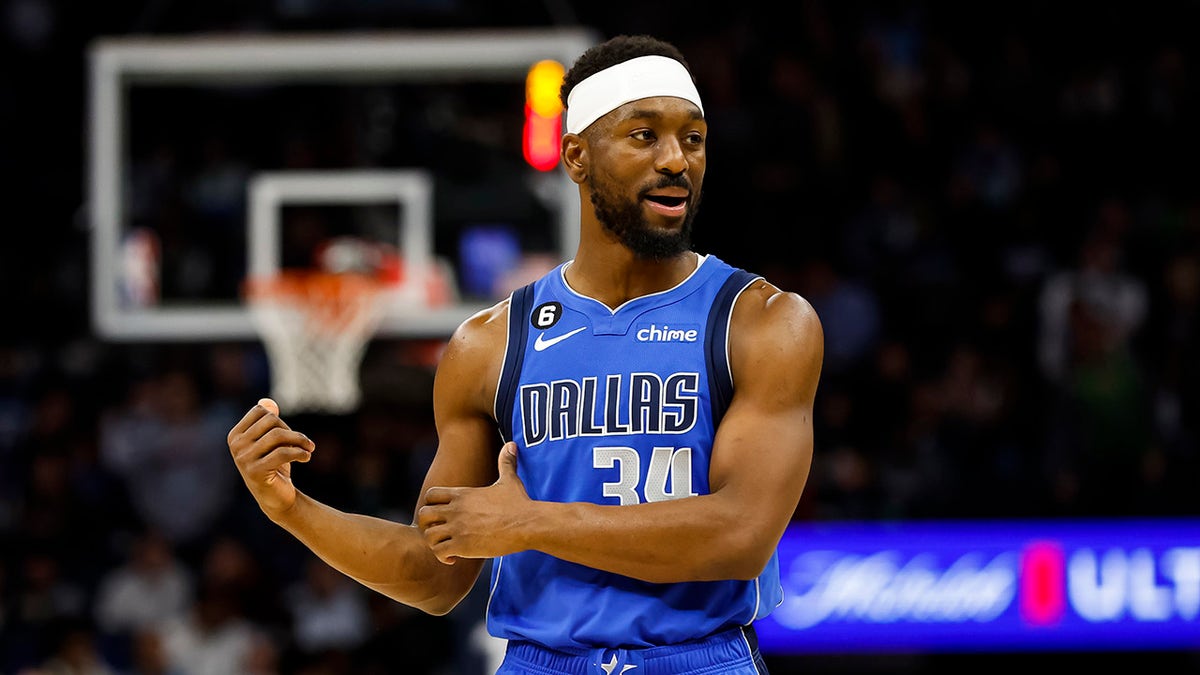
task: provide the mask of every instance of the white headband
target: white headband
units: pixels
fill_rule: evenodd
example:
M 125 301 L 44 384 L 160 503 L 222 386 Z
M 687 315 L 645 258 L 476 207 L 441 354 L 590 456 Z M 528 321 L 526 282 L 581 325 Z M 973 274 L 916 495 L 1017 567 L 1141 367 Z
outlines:
M 649 97 L 665 96 L 682 98 L 693 103 L 703 111 L 699 94 L 687 69 L 677 60 L 665 56 L 652 55 L 634 58 L 607 68 L 591 75 L 574 86 L 569 94 L 566 115 L 566 130 L 570 133 L 580 133 L 602 116 L 628 102 Z

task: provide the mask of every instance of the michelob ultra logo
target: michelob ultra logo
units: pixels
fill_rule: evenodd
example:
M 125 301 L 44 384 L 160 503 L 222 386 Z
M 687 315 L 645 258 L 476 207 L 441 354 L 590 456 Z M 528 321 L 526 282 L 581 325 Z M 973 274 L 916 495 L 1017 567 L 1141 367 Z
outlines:
M 758 627 L 764 650 L 777 653 L 918 650 L 930 652 L 970 649 L 997 651 L 1042 648 L 1066 650 L 1195 648 L 1200 634 L 1200 520 L 1094 522 L 925 522 L 906 524 L 793 524 L 781 542 L 779 565 L 785 600 Z

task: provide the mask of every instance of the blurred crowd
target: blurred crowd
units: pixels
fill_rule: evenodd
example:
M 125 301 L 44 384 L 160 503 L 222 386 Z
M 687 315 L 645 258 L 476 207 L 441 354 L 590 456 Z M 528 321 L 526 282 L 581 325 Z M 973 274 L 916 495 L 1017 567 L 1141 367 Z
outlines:
M 1200 379 L 1200 196 L 1197 187 L 1197 3 L 804 2 L 785 23 L 774 9 L 742 2 L 717 18 L 689 3 L 576 7 L 554 2 L 503 17 L 509 22 L 577 21 L 606 33 L 648 31 L 679 43 L 698 75 L 711 130 L 708 173 L 695 247 L 757 272 L 811 300 L 825 325 L 827 360 L 817 401 L 814 469 L 795 518 L 805 520 L 1196 516 Z M 95 338 L 88 321 L 87 236 L 83 186 L 82 45 L 97 33 L 133 33 L 153 19 L 172 30 L 319 28 L 321 2 L 275 2 L 276 23 L 264 3 L 246 3 L 245 15 L 216 2 L 208 19 L 119 2 L 106 18 L 47 0 L 5 2 L 5 64 L 17 58 L 60 75 L 54 83 L 6 65 L 0 84 L 0 164 L 15 230 L 0 255 L 7 293 L 0 353 L 0 675 L 332 675 L 394 672 L 467 675 L 482 672 L 495 647 L 480 633 L 481 603 L 474 595 L 449 617 L 428 617 L 357 587 L 264 519 L 240 483 L 224 442 L 229 429 L 269 387 L 270 365 L 259 342 L 113 343 Z M 318 443 L 313 460 L 294 471 L 300 489 L 340 508 L 407 521 L 435 442 L 428 398 L 436 344 L 380 339 L 368 350 L 362 408 L 348 415 L 308 415 L 288 420 Z M 181 194 L 214 218 L 232 215 L 229 187 L 246 162 L 236 143 L 167 158 L 170 172 L 155 172 L 163 146 L 135 147 L 135 179 L 161 181 L 140 195 Z M 429 25 L 455 18 L 504 22 L 471 3 L 402 3 Z M 336 16 L 328 28 L 401 20 L 381 3 L 364 3 L 376 11 Z M 450 149 L 460 161 L 486 151 L 487 133 L 463 134 Z M 387 137 L 342 135 L 321 142 L 405 144 L 404 128 Z M 151 227 L 163 210 L 133 202 L 129 210 Z M 75 88 L 53 106 L 49 87 Z M 368 148 L 342 147 L 341 156 L 372 155 Z M 191 263 L 219 265 L 200 250 Z

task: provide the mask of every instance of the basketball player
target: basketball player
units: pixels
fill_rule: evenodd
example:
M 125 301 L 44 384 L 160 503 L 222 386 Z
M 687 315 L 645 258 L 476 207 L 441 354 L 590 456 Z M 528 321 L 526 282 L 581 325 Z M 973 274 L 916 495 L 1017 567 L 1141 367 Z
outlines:
M 560 162 L 581 193 L 581 237 L 575 259 L 464 322 L 451 338 L 438 367 L 433 394 L 439 444 L 411 525 L 346 513 L 308 498 L 292 483 L 291 462 L 307 462 L 315 444 L 285 423 L 269 398 L 252 408 L 229 434 L 229 446 L 244 480 L 266 515 L 343 573 L 398 601 L 437 615 L 450 612 L 471 589 L 487 560 L 492 560 L 487 627 L 508 645 L 500 673 L 647 675 L 687 672 L 757 674 L 767 672 L 752 627 L 782 601 L 776 547 L 802 496 L 813 452 L 813 405 L 823 358 L 823 330 L 807 300 L 690 247 L 706 166 L 706 125 L 702 101 L 683 57 L 674 46 L 646 36 L 619 36 L 586 51 L 567 73 L 561 90 L 567 112 Z M 777 223 L 723 223 L 772 246 Z

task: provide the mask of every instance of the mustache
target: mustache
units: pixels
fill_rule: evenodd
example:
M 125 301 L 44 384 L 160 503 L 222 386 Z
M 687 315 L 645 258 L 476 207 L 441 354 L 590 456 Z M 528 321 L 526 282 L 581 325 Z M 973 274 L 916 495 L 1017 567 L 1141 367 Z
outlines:
M 692 186 L 686 176 L 682 175 L 663 175 L 653 184 L 645 187 L 639 191 L 639 196 L 643 197 L 653 190 L 658 189 L 672 187 L 682 188 L 692 192 Z

